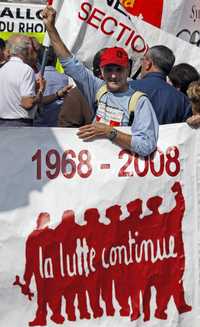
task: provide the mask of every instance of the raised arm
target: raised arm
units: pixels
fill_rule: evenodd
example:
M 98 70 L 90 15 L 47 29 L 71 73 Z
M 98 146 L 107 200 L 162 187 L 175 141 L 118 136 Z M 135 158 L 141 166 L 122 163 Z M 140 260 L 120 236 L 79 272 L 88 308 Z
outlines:
M 175 193 L 176 206 L 175 207 L 173 210 L 178 212 L 178 213 L 183 215 L 185 210 L 185 202 L 184 197 L 182 192 L 182 188 L 180 182 L 175 182 L 171 188 L 172 192 Z
M 67 58 L 72 56 L 71 52 L 69 50 L 65 45 L 60 37 L 60 36 L 55 26 L 56 11 L 50 6 L 48 6 L 42 11 L 43 21 L 49 35 L 50 40 L 56 54 L 59 58 L 67 59 Z
M 94 76 L 92 72 L 88 69 L 76 59 L 65 45 L 61 39 L 58 32 L 55 27 L 55 22 L 56 12 L 52 7 L 48 6 L 43 10 L 43 19 L 50 38 L 51 43 L 57 56 L 60 60 L 62 66 L 66 75 L 71 76 L 75 82 L 82 93 L 86 98 L 90 107 L 95 111 L 95 98 L 97 90 L 99 89 L 103 82 L 102 80 Z

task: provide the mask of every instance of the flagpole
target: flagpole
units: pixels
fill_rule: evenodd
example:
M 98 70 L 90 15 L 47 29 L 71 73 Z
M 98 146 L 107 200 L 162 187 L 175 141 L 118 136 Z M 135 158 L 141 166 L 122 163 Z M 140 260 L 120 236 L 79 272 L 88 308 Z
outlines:
M 49 48 L 51 44 L 47 31 L 45 34 L 45 38 L 43 44 L 45 48 L 44 49 L 43 57 L 42 58 L 42 62 L 40 70 L 41 77 L 42 76 L 44 75 L 44 72 L 47 61 L 49 50 Z M 58 16 L 58 12 L 60 8 L 60 4 L 63 2 L 60 0 L 48 0 L 47 3 L 49 5 L 51 5 L 56 11 Z

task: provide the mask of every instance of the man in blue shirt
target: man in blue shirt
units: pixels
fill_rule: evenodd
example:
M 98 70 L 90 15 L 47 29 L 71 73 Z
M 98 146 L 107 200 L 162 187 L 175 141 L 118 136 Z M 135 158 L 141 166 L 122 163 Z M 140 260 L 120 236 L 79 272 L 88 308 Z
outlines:
M 100 137 L 109 139 L 118 145 L 142 156 L 146 156 L 153 152 L 156 148 L 158 136 L 158 123 L 154 111 L 150 102 L 146 96 L 141 96 L 137 102 L 134 114 L 134 120 L 131 126 L 131 131 L 132 135 L 119 131 L 113 127 L 113 123 L 122 126 L 128 126 L 129 120 L 129 116 L 128 107 L 131 97 L 134 92 L 131 88 L 127 80 L 129 71 L 129 63 L 128 56 L 125 50 L 121 48 L 107 48 L 101 56 L 100 65 L 104 81 L 96 77 L 72 55 L 62 41 L 55 27 L 55 10 L 47 5 L 43 12 L 43 20 L 49 34 L 52 45 L 63 66 L 64 70 L 67 75 L 72 77 L 83 94 L 87 99 L 90 106 L 96 114 L 95 123 L 83 126 L 79 129 L 78 136 L 84 140 L 91 140 Z M 96 112 L 95 104 L 97 91 L 105 83 L 108 91 L 102 96 Z
M 162 45 L 158 45 L 150 48 L 144 56 L 141 61 L 141 80 L 133 80 L 131 83 L 132 88 L 146 93 L 148 96 L 152 104 L 156 114 L 159 124 L 163 124 L 178 123 L 186 121 L 186 119 L 192 115 L 191 109 L 191 105 L 187 97 L 183 93 L 179 91 L 174 87 L 170 85 L 166 82 L 166 77 L 170 72 L 173 66 L 175 61 L 175 57 L 172 51 L 167 47 Z

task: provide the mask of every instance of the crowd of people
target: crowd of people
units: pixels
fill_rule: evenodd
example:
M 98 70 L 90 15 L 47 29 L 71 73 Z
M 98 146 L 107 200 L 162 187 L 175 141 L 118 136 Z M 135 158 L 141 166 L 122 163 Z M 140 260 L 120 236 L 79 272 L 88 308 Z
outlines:
M 131 77 L 130 60 L 125 49 L 119 47 L 103 48 L 94 56 L 93 65 L 93 70 L 89 70 L 71 53 L 60 37 L 55 25 L 55 10 L 48 5 L 43 11 L 43 21 L 48 32 L 52 45 L 49 49 L 43 77 L 40 72 L 45 48 L 39 44 L 35 38 L 20 34 L 11 36 L 6 42 L 0 38 L 0 83 L 1 87 L 0 100 L 0 126 L 75 127 L 79 128 L 77 135 L 84 140 L 92 140 L 96 138 L 106 138 L 124 148 L 143 156 L 147 156 L 155 150 L 158 138 L 159 125 L 166 124 L 186 122 L 191 126 L 196 127 L 200 126 L 200 84 L 198 71 L 192 66 L 187 63 L 175 64 L 175 56 L 172 50 L 165 46 L 159 45 L 151 47 L 141 59 L 141 72 L 137 79 Z M 131 126 L 131 135 L 118 130 L 116 126 Z M 65 72 L 61 74 L 55 69 L 58 58 Z

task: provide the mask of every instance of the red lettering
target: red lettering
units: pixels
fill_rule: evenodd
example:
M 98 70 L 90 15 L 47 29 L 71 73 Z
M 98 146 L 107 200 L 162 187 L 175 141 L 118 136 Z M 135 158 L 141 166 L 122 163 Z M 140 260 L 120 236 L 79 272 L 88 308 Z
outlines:
M 162 176 L 165 170 L 168 175 L 173 177 L 178 175 L 180 171 L 179 151 L 177 147 L 168 147 L 165 155 L 158 147 L 156 152 L 155 152 L 149 157 L 144 158 L 140 158 L 137 154 L 133 155 L 125 150 L 120 150 L 118 159 L 123 159 L 125 155 L 129 157 L 126 162 L 120 169 L 118 175 L 119 177 L 132 176 L 136 175 L 140 177 L 144 177 L 149 173 L 153 174 L 153 176 L 158 177 Z M 126 169 L 131 167 L 132 161 L 135 169 L 131 170 Z
M 162 175 L 164 171 L 164 162 L 165 160 L 163 152 L 159 149 L 157 147 L 157 151 L 153 153 L 150 157 L 150 167 L 151 171 L 154 176 L 158 177 Z M 157 171 L 155 168 L 155 164 L 154 160 L 156 156 L 157 152 L 159 155 L 159 168 Z
M 130 167 L 130 166 L 132 162 L 133 157 L 132 157 L 131 153 L 125 150 L 121 150 L 119 154 L 119 159 L 123 159 L 125 157 L 123 156 L 128 156 L 126 163 L 122 166 L 118 174 L 119 177 L 122 177 L 133 176 L 133 172 L 132 171 L 128 171 L 127 168 Z
M 88 150 L 84 149 L 77 153 L 71 149 L 67 150 L 61 155 L 57 149 L 51 149 L 43 154 L 41 149 L 38 149 L 32 157 L 32 162 L 36 164 L 36 178 L 41 181 L 43 168 L 42 167 L 47 169 L 43 171 L 48 179 L 54 179 L 58 177 L 60 173 L 66 178 L 70 179 L 78 175 L 80 178 L 87 178 L 91 175 L 93 171 L 91 154 Z M 123 159 L 125 161 L 119 170 L 118 175 L 120 177 L 125 177 L 136 176 L 143 177 L 150 173 L 156 177 L 161 177 L 165 171 L 168 176 L 174 177 L 180 173 L 180 164 L 179 151 L 178 147 L 174 146 L 172 147 L 168 147 L 164 154 L 161 149 L 157 148 L 157 151 L 152 154 L 152 155 L 145 158 L 139 157 L 137 154 L 133 155 L 127 150 L 122 150 L 119 152 L 118 159 Z
M 146 48 L 146 45 L 144 39 L 143 40 L 142 36 L 138 35 L 136 35 L 133 39 L 131 43 L 131 49 L 132 47 L 133 51 L 139 52 L 138 53 L 144 52 Z M 141 45 L 138 41 L 141 41 L 142 43 L 142 48 Z
M 135 33 L 135 31 L 132 31 L 130 35 L 127 40 L 126 39 L 125 45 L 128 46 L 132 38 Z
M 122 29 L 117 38 L 117 41 L 120 41 L 124 34 L 126 30 L 131 31 L 131 28 L 130 28 L 122 23 L 120 21 L 119 26 L 122 26 Z
M 177 147 L 169 147 L 166 152 L 167 161 L 166 162 L 166 171 L 168 175 L 173 177 L 178 175 L 180 171 L 179 151 Z
M 84 20 L 82 21 L 86 21 L 88 19 L 90 11 L 91 11 L 92 7 L 93 6 L 89 3 L 82 3 L 81 6 L 82 11 L 85 13 L 85 16 L 81 16 L 81 14 L 79 11 L 78 15 L 79 19 Z
M 34 155 L 33 155 L 32 159 L 33 163 L 35 160 L 37 164 L 36 177 L 37 179 L 41 179 L 42 177 L 42 170 L 41 172 L 42 164 L 41 149 L 38 149 Z
M 113 21 L 114 23 L 115 28 L 117 25 L 117 20 L 115 18 L 111 17 L 108 17 L 104 19 L 102 23 L 101 28 L 102 32 L 107 35 L 112 35 L 114 32 L 114 30 L 107 31 L 105 30 L 105 26 L 108 21 Z
M 99 25 L 95 25 L 95 21 L 94 23 L 95 19 L 96 19 L 97 22 L 101 22 L 101 21 L 103 17 L 104 15 L 105 17 L 105 13 L 96 8 L 95 7 L 89 18 L 87 22 L 90 25 L 97 29 L 99 28 Z M 101 15 L 103 16 L 101 17 L 100 15 L 100 17 L 96 15 L 95 17 L 95 14 L 98 13 Z
M 115 38 L 117 42 L 121 41 L 125 44 L 120 46 L 131 46 L 132 50 L 138 53 L 143 53 L 147 51 L 148 47 L 141 35 L 135 35 L 135 31 L 130 27 L 123 23 L 118 21 L 115 17 L 110 16 L 106 16 L 106 13 L 101 10 L 97 8 L 93 8 L 92 4 L 87 2 L 83 2 L 80 7 L 80 10 L 78 14 L 79 19 L 86 22 L 91 26 L 98 30 L 99 29 L 104 35 L 111 36 Z
M 141 177 L 143 177 L 147 175 L 149 169 L 149 165 L 148 158 L 142 159 L 140 157 L 140 161 L 139 158 L 139 157 L 136 153 L 135 155 L 134 166 L 136 174 Z M 142 161 L 144 164 L 144 168 L 142 169 L 144 170 L 140 169 L 139 165 L 139 161 L 141 163 Z
M 51 149 L 53 150 L 49 150 L 46 157 L 46 166 L 48 169 L 46 171 L 46 175 L 49 179 L 53 179 L 57 178 L 60 172 L 60 157 L 59 152 L 55 149 Z
M 72 150 L 68 150 L 63 153 L 61 165 L 62 173 L 64 177 L 69 179 L 74 177 L 74 176 L 76 172 L 76 164 L 74 160 L 72 159 L 71 158 L 76 158 L 76 155 L 74 151 Z M 71 157 L 70 159 L 69 156 L 71 156 Z
M 146 48 L 144 54 L 146 54 L 149 49 L 148 43 L 147 45 L 146 43 Z
M 91 157 L 91 156 L 88 150 L 81 150 L 78 156 L 79 163 L 77 167 L 77 170 L 80 177 L 85 178 L 86 178 L 90 176 L 92 172 Z

